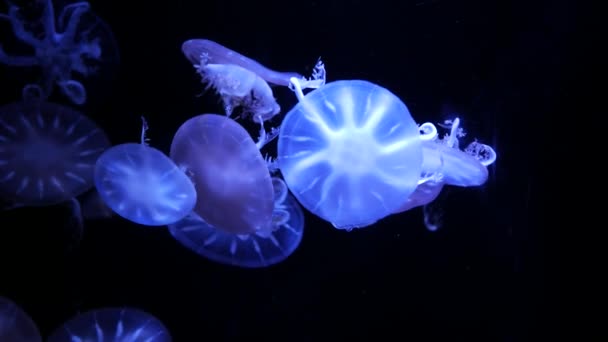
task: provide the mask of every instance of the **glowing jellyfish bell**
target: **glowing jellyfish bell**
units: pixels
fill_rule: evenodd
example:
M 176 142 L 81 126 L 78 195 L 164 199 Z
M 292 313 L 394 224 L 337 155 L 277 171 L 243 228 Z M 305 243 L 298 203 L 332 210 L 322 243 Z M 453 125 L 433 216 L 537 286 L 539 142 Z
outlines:
M 93 177 L 95 162 L 99 156 L 110 144 L 104 132 L 92 121 L 77 111 L 61 105 L 35 101 L 30 103 L 20 102 L 0 107 L 0 197 L 8 201 L 19 205 L 36 206 L 51 205 L 66 201 L 83 193 L 93 187 Z
M 185 168 L 194 181 L 198 197 L 194 212 L 183 220 L 169 226 L 170 233 L 183 245 L 203 256 L 217 262 L 243 267 L 263 267 L 278 263 L 292 254 L 300 243 L 304 226 L 303 214 L 296 200 L 288 194 L 287 187 L 280 178 L 271 178 L 268 165 L 258 150 L 277 135 L 275 130 L 268 137 L 262 126 L 260 141 L 256 144 L 244 128 L 233 120 L 221 115 L 205 114 L 188 119 L 178 130 L 172 142 L 170 156 L 177 163 Z
M 121 342 L 148 341 L 146 342 L 170 342 L 172 339 L 168 330 L 160 320 L 148 313 L 134 308 L 103 308 L 90 311 L 80 314 L 66 322 L 54 331 L 47 340 L 47 342 L 81 341 L 100 342 L 106 341 Z
M 278 143 L 278 160 L 280 169 L 290 190 L 303 206 L 318 216 L 330 222 L 338 229 L 350 229 L 368 226 L 393 213 L 416 189 L 420 176 L 422 160 L 422 148 L 417 126 L 404 103 L 388 90 L 372 83 L 360 80 L 338 81 L 326 84 L 304 96 L 301 90 L 300 81 L 293 77 L 292 82 L 299 102 L 285 117 L 281 126 Z
M 26 313 L 12 301 L 4 297 L 0 297 L 0 341 L 38 342 L 42 341 L 38 328 L 27 313 Z
M 102 200 L 117 214 L 135 223 L 150 226 L 163 226 L 180 220 L 190 213 L 196 202 L 196 194 L 193 184 L 186 174 L 175 165 L 168 157 L 158 150 L 147 145 L 145 141 L 145 133 L 147 125 L 144 119 L 142 131 L 141 143 L 127 143 L 115 146 L 109 149 L 100 156 L 95 167 L 95 183 Z

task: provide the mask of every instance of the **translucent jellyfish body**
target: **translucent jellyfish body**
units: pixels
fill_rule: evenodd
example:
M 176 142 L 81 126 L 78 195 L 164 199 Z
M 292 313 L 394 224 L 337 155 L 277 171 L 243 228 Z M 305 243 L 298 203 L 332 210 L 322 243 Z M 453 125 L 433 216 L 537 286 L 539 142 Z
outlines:
M 47 342 L 81 341 L 94 342 L 103 342 L 107 341 L 118 342 L 133 342 L 137 341 L 156 342 L 168 342 L 172 341 L 171 337 L 169 332 L 162 322 L 150 314 L 133 308 L 104 308 L 86 312 L 78 315 L 65 323 L 50 335 Z
M 29 55 L 22 55 L 19 49 L 15 49 L 17 54 L 8 54 L 0 45 L 0 63 L 18 67 L 39 67 L 43 73 L 40 82 L 26 85 L 23 91 L 24 99 L 39 98 L 47 99 L 56 84 L 63 94 L 75 104 L 84 104 L 88 98 L 85 87 L 75 76 L 85 78 L 95 75 L 99 80 L 112 73 L 118 61 L 118 50 L 111 31 L 91 10 L 88 2 L 77 2 L 66 5 L 57 16 L 51 0 L 43 0 L 36 3 L 43 8 L 34 9 L 32 14 L 32 7 L 22 8 L 12 4 L 7 14 L 0 14 L 0 18 L 11 24 L 16 40 L 21 43 L 12 45 L 27 45 L 34 51 Z
M 178 223 L 169 226 L 170 233 L 183 245 L 202 256 L 219 263 L 241 267 L 253 268 L 266 267 L 281 262 L 291 255 L 298 247 L 302 239 L 304 224 L 304 218 L 302 210 L 294 197 L 288 194 L 285 184 L 277 178 L 273 178 L 273 184 L 275 188 L 275 205 L 271 223 L 273 228 L 270 234 L 253 233 L 249 234 L 233 234 L 217 228 L 204 221 L 200 216 L 193 214 Z
M 38 328 L 29 316 L 22 309 L 9 299 L 0 296 L 0 341 L 38 342 L 42 341 Z
M 246 234 L 266 229 L 273 213 L 273 189 L 267 165 L 258 148 L 246 130 L 233 120 L 221 115 L 205 114 L 194 117 L 183 123 L 174 136 L 170 151 L 170 158 L 185 169 L 194 182 L 198 198 L 194 211 L 208 223 L 229 233 Z
M 394 212 L 416 189 L 421 174 L 422 154 L 421 141 L 417 126 L 404 103 L 387 89 L 366 81 L 350 80 L 329 83 L 303 96 L 296 81 L 295 87 L 300 101 L 286 116 L 281 125 L 278 143 L 278 163 L 289 189 L 303 206 L 340 229 L 349 229 L 368 226 Z
M 92 187 L 95 162 L 99 156 L 110 144 L 104 132 L 92 121 L 77 111 L 61 105 L 42 102 L 19 102 L 0 107 L 0 197 L 14 203 L 32 206 L 48 205 L 62 202 L 79 195 Z
M 135 223 L 150 226 L 161 226 L 176 222 L 190 213 L 196 202 L 196 193 L 193 185 L 187 175 L 175 165 L 175 163 L 160 151 L 145 144 L 142 132 L 142 143 L 127 143 L 115 146 L 109 149 L 100 156 L 95 167 L 95 184 L 102 199 L 117 214 Z

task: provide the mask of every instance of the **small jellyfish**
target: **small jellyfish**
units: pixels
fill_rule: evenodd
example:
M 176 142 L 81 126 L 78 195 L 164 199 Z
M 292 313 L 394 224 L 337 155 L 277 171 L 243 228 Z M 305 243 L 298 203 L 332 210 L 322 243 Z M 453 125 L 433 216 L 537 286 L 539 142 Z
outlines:
M 459 147 L 459 139 L 465 135 L 464 131 L 459 127 L 460 123 L 459 117 L 452 120 L 447 120 L 445 123 L 446 127 L 450 129 L 450 133 L 446 134 L 443 138 L 439 139 L 435 133 L 430 135 L 430 138 L 424 139 L 422 144 L 423 158 L 422 170 L 423 178 L 431 180 L 438 180 L 443 184 L 462 187 L 470 187 L 483 185 L 487 181 L 488 175 L 487 167 L 495 162 L 496 158 L 496 153 L 491 147 L 475 141 L 462 151 Z M 433 124 L 426 123 L 422 126 L 428 126 Z M 436 131 L 435 127 L 430 129 Z
M 368 226 L 393 213 L 416 189 L 421 173 L 422 151 L 418 128 L 405 104 L 388 90 L 372 83 L 360 80 L 339 81 L 326 84 L 304 96 L 295 77 L 292 81 L 299 102 L 286 116 L 281 125 L 278 143 L 278 163 L 289 189 L 303 206 L 318 216 L 330 222 L 338 229 L 350 229 Z
M 65 106 L 44 102 L 19 102 L 0 107 L 0 197 L 12 203 L 30 206 L 42 206 L 63 202 L 79 195 L 93 187 L 93 178 L 95 162 L 102 152 L 111 145 L 104 132 L 92 121 L 77 111 Z
M 255 143 L 246 130 L 232 119 L 216 114 L 203 114 L 192 118 L 183 123 L 175 134 L 170 150 L 171 159 L 186 170 L 192 178 L 198 197 L 194 211 L 208 223 L 229 233 L 246 234 L 265 229 L 272 216 L 273 210 L 273 189 L 270 175 L 265 161 Z
M 217 228 L 209 224 L 198 215 L 194 213 L 183 220 L 169 226 L 170 233 L 183 245 L 202 256 L 219 263 L 246 268 L 252 268 L 267 267 L 285 260 L 296 250 L 302 239 L 304 224 L 304 218 L 302 210 L 293 196 L 289 195 L 286 186 L 283 181 L 278 178 L 273 178 L 275 204 L 271 221 L 272 231 L 268 234 L 255 233 L 247 234 L 233 234 Z M 235 212 L 226 212 L 225 215 L 231 215 Z
M 103 201 L 115 212 L 126 219 L 139 224 L 150 226 L 163 226 L 180 220 L 190 213 L 196 202 L 196 194 L 193 184 L 186 174 L 176 166 L 174 162 L 157 149 L 151 147 L 146 144 L 145 133 L 147 126 L 146 121 L 142 117 L 143 123 L 141 143 L 126 143 L 112 147 L 102 154 L 97 161 L 94 175 L 96 187 Z
M 103 308 L 90 311 L 80 314 L 69 320 L 53 332 L 47 340 L 47 342 L 55 342 L 76 341 L 99 342 L 111 341 L 114 342 L 134 342 L 138 341 L 155 342 L 171 342 L 172 339 L 168 330 L 160 320 L 150 314 L 140 310 L 132 308 Z
M 270 69 L 251 59 L 210 40 L 202 39 L 192 39 L 183 43 L 182 52 L 195 67 L 202 78 L 202 82 L 213 88 L 222 99 L 227 116 L 231 116 L 235 108 L 240 107 L 243 111 L 242 116 L 250 117 L 256 122 L 262 122 L 270 119 L 280 112 L 280 107 L 274 97 L 273 92 L 268 83 L 285 86 L 289 86 L 292 76 L 302 80 L 306 87 L 318 87 L 320 82 L 309 82 L 297 73 L 289 72 L 278 72 Z
M 4 297 L 0 297 L 0 341 L 13 342 L 41 342 L 42 340 L 40 333 L 36 325 L 32 320 L 27 313 L 26 313 L 12 301 Z
M 39 84 L 28 84 L 23 89 L 24 99 L 28 100 L 32 97 L 46 99 L 51 93 L 54 85 L 58 86 L 62 93 L 73 103 L 79 105 L 84 104 L 87 99 L 87 93 L 82 83 L 74 78 L 73 73 L 77 73 L 80 77 L 88 77 L 92 75 L 103 77 L 108 74 L 109 68 L 118 62 L 118 52 L 111 30 L 97 17 L 90 10 L 89 2 L 75 2 L 64 7 L 60 14 L 56 16 L 54 7 L 51 0 L 44 0 L 37 3 L 43 7 L 39 19 L 35 22 L 28 21 L 25 9 L 12 4 L 7 14 L 0 14 L 0 18 L 10 23 L 17 40 L 31 47 L 33 51 L 31 55 L 8 55 L 0 45 L 0 63 L 11 66 L 24 67 L 40 67 L 43 75 Z

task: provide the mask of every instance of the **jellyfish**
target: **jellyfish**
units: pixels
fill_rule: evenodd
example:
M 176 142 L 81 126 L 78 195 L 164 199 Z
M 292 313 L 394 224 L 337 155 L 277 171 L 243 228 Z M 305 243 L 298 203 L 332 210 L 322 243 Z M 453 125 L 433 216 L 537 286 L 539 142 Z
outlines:
M 104 152 L 97 161 L 94 174 L 95 184 L 101 198 L 114 212 L 126 219 L 139 224 L 149 226 L 163 226 L 180 220 L 190 213 L 195 205 L 197 196 L 193 184 L 189 178 L 175 163 L 159 150 L 149 146 L 146 142 L 145 133 L 148 127 L 144 118 L 142 117 L 143 124 L 141 138 L 141 143 L 127 143 L 115 146 Z
M 465 132 L 460 126 L 460 119 L 456 118 L 452 120 L 447 120 L 440 126 L 451 130 L 443 138 L 439 138 L 436 127 L 430 123 L 425 123 L 420 126 L 423 156 L 422 170 L 419 184 L 414 192 L 394 213 L 398 213 L 410 210 L 416 207 L 422 206 L 425 226 L 430 230 L 437 230 L 441 215 L 440 210 L 431 205 L 440 194 L 445 185 L 464 187 L 480 186 L 484 184 L 488 177 L 487 167 L 495 162 L 497 153 L 489 146 L 475 141 L 463 150 L 459 150 L 459 138 L 465 137 Z
M 176 240 L 191 250 L 215 262 L 223 264 L 247 268 L 267 267 L 283 261 L 293 253 L 299 245 L 303 236 L 304 218 L 302 210 L 293 196 L 289 195 L 285 183 L 279 178 L 273 177 L 274 195 L 274 208 L 271 223 L 273 228 L 269 235 L 261 233 L 239 234 L 230 233 L 220 228 L 215 227 L 209 224 L 197 214 L 193 213 L 183 220 L 169 226 L 169 230 Z
M 0 46 L 0 63 L 11 66 L 26 67 L 40 67 L 43 74 L 39 84 L 29 84 L 25 86 L 23 91 L 24 99 L 40 98 L 45 99 L 51 94 L 54 85 L 58 86 L 61 92 L 73 103 L 78 105 L 85 104 L 87 97 L 87 91 L 81 82 L 74 78 L 73 73 L 77 73 L 82 77 L 87 77 L 94 74 L 101 75 L 100 69 L 118 61 L 117 49 L 112 34 L 105 24 L 90 11 L 90 6 L 88 2 L 77 2 L 65 6 L 59 15 L 55 16 L 55 10 L 51 0 L 43 0 L 40 22 L 32 23 L 25 20 L 24 9 L 14 5 L 9 6 L 8 14 L 0 14 L 0 18 L 10 23 L 17 39 L 33 49 L 33 53 L 29 55 L 10 55 Z
M 177 163 L 186 169 L 193 179 L 198 196 L 197 203 L 191 215 L 182 221 L 168 227 L 177 240 L 189 248 L 214 261 L 243 267 L 262 267 L 277 263 L 288 257 L 299 245 L 304 225 L 303 215 L 297 201 L 288 195 L 287 187 L 280 178 L 272 177 L 269 161 L 263 158 L 260 149 L 278 134 L 277 130 L 271 130 L 270 134 L 266 134 L 262 125 L 259 139 L 256 144 L 245 129 L 236 122 L 224 116 L 215 114 L 204 114 L 189 119 L 178 130 L 172 142 L 170 156 Z
M 136 341 L 157 342 L 170 342 L 172 339 L 168 330 L 160 320 L 148 313 L 135 308 L 103 308 L 90 311 L 80 314 L 64 323 L 64 324 L 53 332 L 47 340 L 47 342 L 81 341 L 96 342 L 112 341 L 113 342 L 132 342 Z
M 0 341 L 39 342 L 43 341 L 36 325 L 32 320 L 27 313 L 26 313 L 12 301 L 4 297 L 0 297 Z
M 235 108 L 241 107 L 243 112 L 241 116 L 250 117 L 257 123 L 269 120 L 280 112 L 280 108 L 268 83 L 289 87 L 292 76 L 302 80 L 303 87 L 313 88 L 323 85 L 324 79 L 318 74 L 324 71 L 322 62 L 318 60 L 315 70 L 314 78 L 310 81 L 294 72 L 278 72 L 270 69 L 253 60 L 210 40 L 202 39 L 192 39 L 182 43 L 182 52 L 193 65 L 202 78 L 202 82 L 213 88 L 222 99 L 227 116 L 231 116 Z
M 95 162 L 102 152 L 111 145 L 104 132 L 92 121 L 77 111 L 65 106 L 46 102 L 17 102 L 0 107 L 0 197 L 16 205 L 31 206 L 43 206 L 61 203 L 71 199 L 92 188 Z
M 278 164 L 287 185 L 298 201 L 311 212 L 331 223 L 337 228 L 349 230 L 368 226 L 391 214 L 400 207 L 415 190 L 419 183 L 422 161 L 422 148 L 418 128 L 405 104 L 387 89 L 364 80 L 352 80 L 331 82 L 303 96 L 298 80 L 293 78 L 292 83 L 300 102 L 286 116 L 281 124 L 278 142 Z

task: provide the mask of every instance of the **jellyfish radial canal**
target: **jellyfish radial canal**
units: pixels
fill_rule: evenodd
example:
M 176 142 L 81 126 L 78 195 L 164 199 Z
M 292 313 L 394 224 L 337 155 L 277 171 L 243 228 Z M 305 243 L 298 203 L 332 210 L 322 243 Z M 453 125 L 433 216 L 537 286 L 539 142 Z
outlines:
M 196 194 L 193 184 L 186 174 L 176 166 L 174 162 L 158 150 L 149 146 L 145 142 L 144 132 L 148 128 L 144 119 L 141 143 L 127 143 L 115 146 L 109 149 L 100 156 L 95 167 L 95 184 L 100 196 L 105 204 L 122 217 L 139 224 L 150 226 L 163 226 L 180 220 L 190 212 L 196 202 Z
M 368 226 L 394 212 L 417 187 L 422 163 L 422 150 L 417 126 L 404 103 L 388 90 L 370 82 L 357 80 L 331 82 L 303 96 L 299 87 L 299 82 L 294 79 L 294 86 L 300 102 L 286 115 L 281 126 L 278 143 L 278 160 L 280 169 L 290 190 L 303 206 L 320 217 L 330 222 L 338 229 L 349 229 Z
M 31 206 L 51 205 L 68 200 L 83 193 L 93 187 L 93 173 L 96 160 L 110 144 L 104 132 L 92 121 L 78 112 L 65 106 L 44 102 L 19 102 L 0 107 L 0 196 L 9 202 Z
M 300 206 L 293 196 L 288 194 L 286 185 L 279 178 L 273 178 L 273 184 L 275 197 L 273 214 L 270 222 L 271 230 L 269 234 L 264 233 L 238 234 L 230 233 L 211 225 L 194 213 L 183 220 L 169 226 L 169 231 L 181 244 L 202 256 L 216 262 L 239 267 L 252 268 L 267 267 L 285 260 L 295 251 L 301 242 L 304 226 L 304 216 Z
M 124 342 L 144 341 L 149 342 L 171 342 L 172 339 L 168 330 L 160 320 L 148 313 L 134 308 L 103 308 L 90 311 L 80 314 L 66 322 L 52 333 L 46 342 L 82 341 L 101 342 L 105 341 Z

